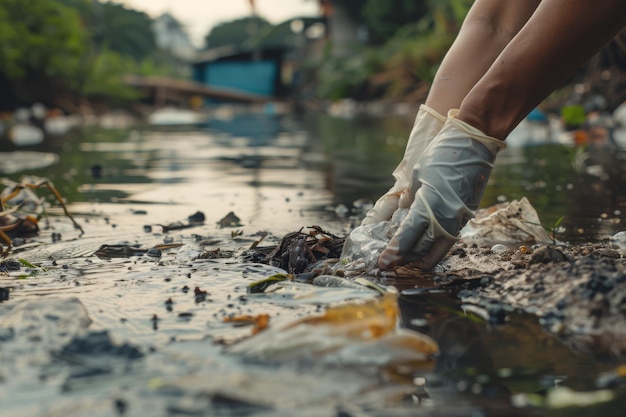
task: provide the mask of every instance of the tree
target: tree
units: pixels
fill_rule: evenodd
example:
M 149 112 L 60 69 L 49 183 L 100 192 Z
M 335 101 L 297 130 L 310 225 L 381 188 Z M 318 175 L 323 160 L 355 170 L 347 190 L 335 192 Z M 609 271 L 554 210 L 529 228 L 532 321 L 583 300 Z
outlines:
M 212 48 L 229 45 L 238 45 L 236 46 L 252 45 L 255 38 L 274 27 L 266 20 L 257 16 L 253 16 L 219 24 L 212 28 L 205 38 L 205 48 Z
M 78 11 L 86 29 L 90 34 L 92 44 L 98 50 L 106 49 L 133 58 L 138 61 L 152 55 L 156 50 L 156 44 L 151 26 L 152 22 L 149 16 L 142 12 L 127 8 L 122 5 L 110 2 L 104 3 L 92 0 L 56 0 Z
M 372 33 L 374 40 L 380 40 L 384 41 L 393 37 L 399 29 L 407 25 L 416 25 L 418 21 L 424 17 L 428 10 L 425 1 L 407 0 L 389 0 L 385 1 L 369 0 L 365 5 L 362 11 L 365 23 Z
M 79 17 L 76 11 L 53 0 L 0 0 L 0 64 L 0 72 L 15 95 L 26 101 L 38 100 L 49 101 L 57 94 L 69 88 L 78 69 L 81 57 L 85 50 L 86 33 L 81 26 Z
M 376 43 L 381 43 L 393 37 L 399 29 L 407 25 L 415 25 L 419 20 L 425 16 L 428 11 L 427 0 L 388 0 L 384 1 L 376 0 L 334 0 L 334 4 L 338 7 L 341 7 L 357 21 L 363 24 L 369 31 L 371 39 Z

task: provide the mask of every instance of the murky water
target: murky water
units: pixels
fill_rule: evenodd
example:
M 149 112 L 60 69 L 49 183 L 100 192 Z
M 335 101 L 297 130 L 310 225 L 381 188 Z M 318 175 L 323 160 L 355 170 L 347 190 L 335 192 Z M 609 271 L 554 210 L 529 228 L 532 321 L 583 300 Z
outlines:
M 273 326 L 307 316 L 342 300 L 374 298 L 370 290 L 323 288 L 294 283 L 268 294 L 247 294 L 247 285 L 281 271 L 269 266 L 240 262 L 237 256 L 219 259 L 195 259 L 203 250 L 244 251 L 266 231 L 265 244 L 277 243 L 283 234 L 314 224 L 344 236 L 357 222 L 350 214 L 356 199 L 375 199 L 389 187 L 390 173 L 402 154 L 411 120 L 399 117 L 342 119 L 325 116 L 305 119 L 248 114 L 193 129 L 152 130 L 143 127 L 115 130 L 87 128 L 27 150 L 58 153 L 59 163 L 27 173 L 50 178 L 66 198 L 86 233 L 81 238 L 57 208 L 50 209 L 40 236 L 17 248 L 11 259 L 23 258 L 42 267 L 25 274 L 25 268 L 0 274 L 0 287 L 11 288 L 10 299 L 0 304 L 0 401 L 2 416 L 167 415 L 343 416 L 460 415 L 524 415 L 529 414 L 608 415 L 624 406 L 626 395 L 591 407 L 559 409 L 533 406 L 545 391 L 558 385 L 578 391 L 596 391 L 596 378 L 619 363 L 571 348 L 543 331 L 535 318 L 510 312 L 504 325 L 484 322 L 446 293 L 406 293 L 399 298 L 403 325 L 433 337 L 441 351 L 435 361 L 390 367 L 368 358 L 358 365 L 338 362 L 331 354 L 311 362 L 295 347 L 288 360 L 262 361 L 231 353 L 224 347 L 252 331 L 223 321 L 227 316 L 268 313 Z M 565 216 L 559 239 L 573 242 L 602 239 L 624 229 L 626 206 L 623 154 L 611 148 L 596 148 L 583 155 L 570 146 L 536 145 L 511 147 L 499 156 L 483 205 L 528 196 L 546 226 Z M 147 255 L 106 259 L 93 255 L 101 245 L 126 244 L 147 248 L 164 243 L 183 244 L 154 258 Z M 205 214 L 205 225 L 164 233 L 162 226 L 183 220 L 199 210 Z M 242 221 L 238 228 L 219 228 L 216 223 L 232 210 Z M 2 144 L 2 152 L 16 149 L 10 144 Z M 52 244 L 53 234 L 63 238 Z M 23 172 L 9 175 L 16 180 Z

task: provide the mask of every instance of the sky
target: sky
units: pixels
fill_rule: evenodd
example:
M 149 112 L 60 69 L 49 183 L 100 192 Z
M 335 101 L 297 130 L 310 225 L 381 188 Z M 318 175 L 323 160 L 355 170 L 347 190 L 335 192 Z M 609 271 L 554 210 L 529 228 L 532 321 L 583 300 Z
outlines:
M 193 42 L 199 47 L 203 46 L 203 39 L 212 27 L 219 23 L 236 19 L 249 15 L 251 10 L 249 0 L 114 0 L 114 2 L 123 4 L 130 8 L 142 11 L 153 17 L 157 17 L 165 12 L 170 13 L 185 27 Z M 314 0 L 255 0 L 256 13 L 274 24 L 293 17 L 302 16 L 316 16 L 319 12 L 318 2 Z

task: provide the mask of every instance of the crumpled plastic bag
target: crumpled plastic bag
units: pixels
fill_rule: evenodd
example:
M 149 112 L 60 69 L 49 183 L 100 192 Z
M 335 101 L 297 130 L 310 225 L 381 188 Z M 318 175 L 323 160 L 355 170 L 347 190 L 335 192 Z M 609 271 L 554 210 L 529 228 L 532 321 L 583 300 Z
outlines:
M 526 197 L 521 199 L 498 204 L 477 211 L 475 218 L 471 219 L 460 232 L 461 240 L 466 243 L 486 247 L 490 247 L 496 244 L 510 245 L 519 244 L 544 244 L 551 243 L 552 239 L 540 223 L 539 216 Z M 346 240 L 341 257 L 341 262 L 334 267 L 334 272 L 340 270 L 347 276 L 355 276 L 365 274 L 375 274 L 378 270 L 377 259 L 408 213 L 408 209 L 399 209 L 394 214 L 391 220 L 373 224 L 361 225 L 354 229 Z
M 611 237 L 609 242 L 611 247 L 617 249 L 626 249 L 626 231 L 620 231 Z
M 335 270 L 341 269 L 346 276 L 354 276 L 372 273 L 378 269 L 377 261 L 381 253 L 395 233 L 408 212 L 408 209 L 399 209 L 393 215 L 391 221 L 383 221 L 375 224 L 361 225 L 353 230 L 345 241 L 339 264 L 335 266 Z
M 310 316 L 278 326 L 273 326 L 232 346 L 230 352 L 253 358 L 267 360 L 313 360 L 317 362 L 362 365 L 377 365 L 381 366 L 414 363 L 432 364 L 433 356 L 438 350 L 437 343 L 428 336 L 411 330 L 397 329 L 399 311 L 396 292 L 389 292 L 374 300 L 361 301 L 330 307 L 321 315 Z
M 517 244 L 544 244 L 551 243 L 552 239 L 540 223 L 539 216 L 526 197 L 519 199 L 499 204 L 477 211 L 476 216 L 467 223 L 460 233 L 462 242 L 485 247 L 490 247 L 496 244 L 510 245 Z

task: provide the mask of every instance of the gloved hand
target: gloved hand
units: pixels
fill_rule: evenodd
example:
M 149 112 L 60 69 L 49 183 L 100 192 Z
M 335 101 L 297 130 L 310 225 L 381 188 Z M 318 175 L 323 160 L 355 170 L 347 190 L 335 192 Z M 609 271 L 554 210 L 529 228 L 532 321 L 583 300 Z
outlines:
M 361 224 L 363 225 L 374 224 L 390 220 L 394 212 L 399 208 L 408 208 L 412 202 L 414 194 L 409 192 L 413 169 L 416 162 L 424 150 L 441 129 L 446 119 L 446 118 L 427 106 L 421 105 L 415 119 L 415 121 L 406 146 L 404 155 L 402 160 L 393 172 L 395 183 L 388 192 L 378 199 L 374 206 L 366 215 Z
M 486 135 L 464 122 L 455 118 L 459 110 L 451 110 L 448 115 L 448 120 L 437 136 L 423 153 L 414 167 L 414 179 L 412 185 L 415 192 L 415 198 L 407 214 L 397 231 L 379 257 L 378 266 L 383 269 L 416 261 L 416 266 L 424 270 L 429 270 L 441 260 L 456 241 L 459 231 L 473 215 L 479 204 L 495 159 L 497 152 L 505 147 L 504 142 Z

